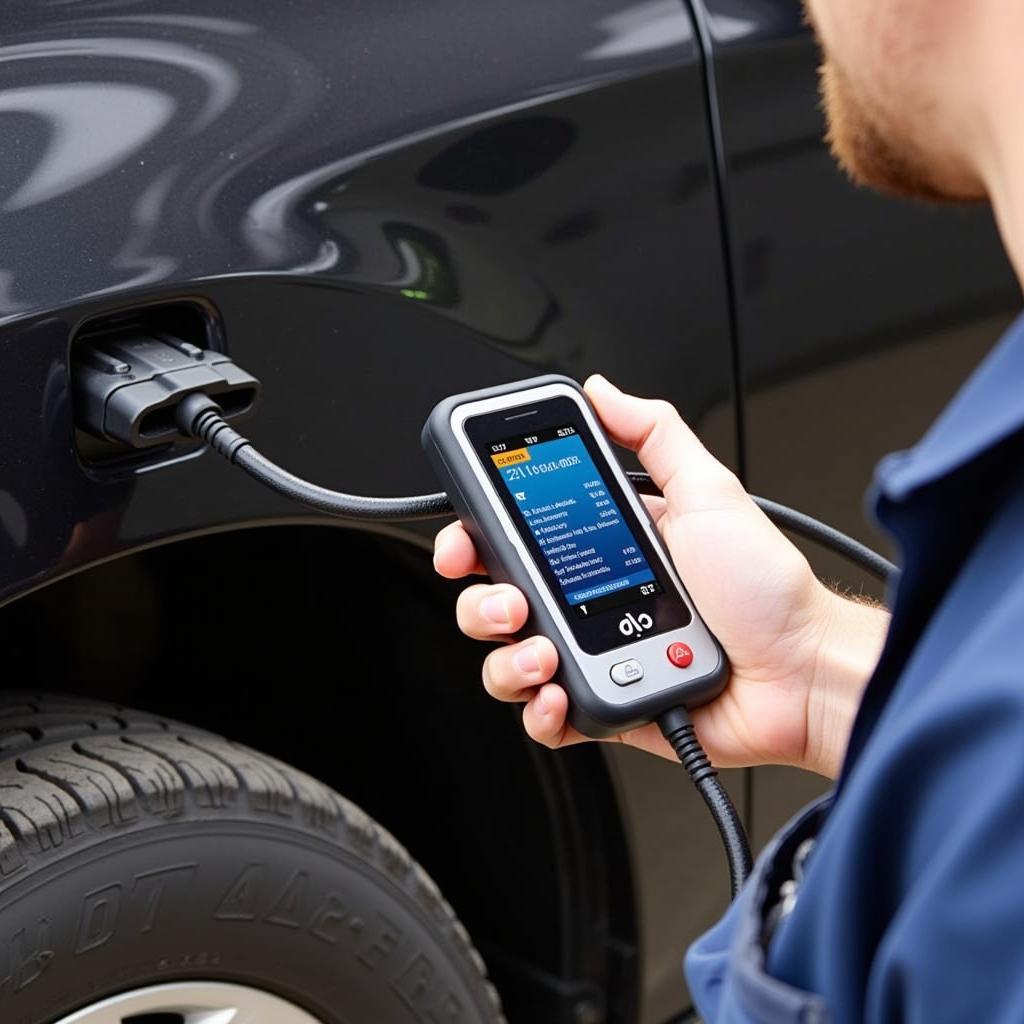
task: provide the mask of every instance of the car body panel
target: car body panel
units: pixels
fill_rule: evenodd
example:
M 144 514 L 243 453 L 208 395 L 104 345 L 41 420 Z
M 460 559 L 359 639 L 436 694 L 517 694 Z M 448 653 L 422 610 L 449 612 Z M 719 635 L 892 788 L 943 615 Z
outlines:
M 218 328 L 236 361 L 264 380 L 266 401 L 251 436 L 294 470 L 357 492 L 398 493 L 432 489 L 431 477 L 413 445 L 423 415 L 446 393 L 556 368 L 581 378 L 596 367 L 641 390 L 685 376 L 690 415 L 732 401 L 727 319 L 696 42 L 684 9 L 659 4 L 636 13 L 623 3 L 594 3 L 585 19 L 566 6 L 477 7 L 308 3 L 303 9 L 223 1 L 183 14 L 179 5 L 139 2 L 108 12 L 89 4 L 9 6 L 1 58 L 11 71 L 0 105 L 16 144 L 5 146 L 3 180 L 11 183 L 3 211 L 0 373 L 14 399 L 2 424 L 4 450 L 26 454 L 4 475 L 12 551 L 0 587 L 6 597 L 91 561 L 187 533 L 304 511 L 248 488 L 203 457 L 156 473 L 86 473 L 73 450 L 67 379 L 68 340 L 82 320 L 149 303 L 197 296 L 218 310 Z M 337 446 L 373 424 L 374 444 Z

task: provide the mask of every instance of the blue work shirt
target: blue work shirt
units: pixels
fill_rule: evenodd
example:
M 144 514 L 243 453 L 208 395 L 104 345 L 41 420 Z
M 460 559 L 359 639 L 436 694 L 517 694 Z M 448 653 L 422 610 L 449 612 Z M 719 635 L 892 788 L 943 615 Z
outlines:
M 685 969 L 696 1004 L 708 1024 L 814 1024 L 818 1022 L 1024 1022 L 1024 317 L 1010 330 L 915 448 L 887 457 L 877 469 L 873 497 L 876 516 L 901 548 L 902 572 L 895 588 L 891 627 L 880 661 L 865 693 L 835 792 L 800 813 L 759 857 L 751 879 L 721 922 L 693 945 Z M 808 837 L 817 837 L 803 868 L 793 909 L 767 939 L 764 923 L 780 879 L 789 876 L 796 847 Z

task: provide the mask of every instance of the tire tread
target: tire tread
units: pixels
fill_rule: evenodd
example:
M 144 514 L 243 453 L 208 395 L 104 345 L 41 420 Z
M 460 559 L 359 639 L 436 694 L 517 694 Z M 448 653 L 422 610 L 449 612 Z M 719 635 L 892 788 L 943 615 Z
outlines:
M 0 702 L 0 889 L 12 884 L 34 864 L 119 830 L 141 827 L 154 818 L 173 819 L 235 809 L 270 820 L 288 821 L 339 842 L 375 867 L 416 904 L 451 941 L 469 977 L 488 1002 L 496 1021 L 504 1021 L 497 992 L 486 977 L 485 964 L 439 889 L 398 840 L 355 805 L 319 781 L 271 757 L 201 729 L 128 708 L 69 697 L 8 692 Z

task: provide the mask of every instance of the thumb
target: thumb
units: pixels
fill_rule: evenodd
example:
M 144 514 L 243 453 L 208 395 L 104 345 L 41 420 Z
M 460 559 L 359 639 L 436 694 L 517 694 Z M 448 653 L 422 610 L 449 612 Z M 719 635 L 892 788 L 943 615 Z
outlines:
M 719 508 L 728 500 L 745 495 L 736 477 L 710 454 L 671 404 L 662 400 L 642 399 L 623 392 L 600 375 L 593 375 L 585 382 L 585 390 L 606 430 L 615 442 L 637 453 L 639 460 L 668 501 L 670 506 L 678 512 L 693 511 L 704 508 Z

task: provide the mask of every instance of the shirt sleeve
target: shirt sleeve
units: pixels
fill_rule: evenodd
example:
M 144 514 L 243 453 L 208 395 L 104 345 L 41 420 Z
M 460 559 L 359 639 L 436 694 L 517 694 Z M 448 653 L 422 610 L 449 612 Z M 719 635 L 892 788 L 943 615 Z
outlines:
M 825 1019 L 821 1001 L 815 993 L 803 991 L 772 976 L 765 970 L 765 952 L 762 941 L 764 908 L 770 893 L 769 879 L 781 866 L 790 864 L 793 848 L 805 839 L 817 833 L 831 803 L 831 794 L 826 794 L 799 812 L 767 845 L 759 857 L 747 882 L 720 922 L 693 944 L 686 958 L 685 970 L 693 999 L 704 1020 L 711 1024 L 814 1024 Z
M 745 905 L 751 900 L 751 886 L 747 885 L 741 892 L 718 923 L 694 942 L 687 952 L 684 962 L 684 969 L 691 996 L 703 1019 L 712 1023 L 723 1020 L 724 1016 L 720 1011 L 724 986 L 727 976 L 739 919 L 746 910 Z
M 870 1021 L 902 1020 L 912 1024 L 941 1021 L 984 1021 L 989 1024 L 1024 1021 L 1024 673 L 1014 670 L 996 679 L 983 669 L 979 676 L 961 676 L 964 700 L 950 702 L 948 712 L 919 733 L 916 751 L 912 740 L 902 764 L 902 811 L 890 814 L 891 828 L 904 830 L 903 854 L 893 863 L 894 877 L 878 879 L 880 899 L 886 900 L 885 888 L 897 888 L 894 911 L 879 940 L 868 977 L 864 1017 Z M 1014 641 L 1001 649 L 1008 654 L 1018 646 Z

